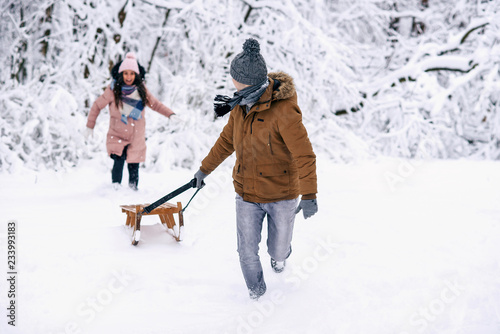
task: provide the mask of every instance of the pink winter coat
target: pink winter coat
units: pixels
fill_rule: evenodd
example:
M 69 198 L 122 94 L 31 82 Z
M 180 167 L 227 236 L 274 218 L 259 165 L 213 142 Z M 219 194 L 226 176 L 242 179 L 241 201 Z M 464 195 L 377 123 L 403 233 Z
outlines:
M 106 143 L 108 155 L 114 154 L 121 156 L 125 146 L 129 145 L 127 152 L 127 163 L 137 163 L 144 162 L 146 153 L 145 128 L 145 113 L 146 107 L 142 112 L 141 117 L 138 121 L 128 117 L 128 124 L 121 122 L 121 114 L 115 102 L 112 89 L 108 86 L 105 90 L 103 94 L 96 99 L 91 108 L 88 116 L 87 127 L 93 129 L 101 110 L 109 105 L 110 120 Z M 174 112 L 169 108 L 164 105 L 147 90 L 148 107 L 169 118 Z

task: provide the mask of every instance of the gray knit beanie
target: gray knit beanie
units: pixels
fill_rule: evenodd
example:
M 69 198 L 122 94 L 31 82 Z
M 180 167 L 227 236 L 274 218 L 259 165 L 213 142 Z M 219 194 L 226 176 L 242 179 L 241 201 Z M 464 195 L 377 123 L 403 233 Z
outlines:
M 267 77 L 267 70 L 265 61 L 260 52 L 260 44 L 254 39 L 248 38 L 243 45 L 243 52 L 240 53 L 232 60 L 230 68 L 230 74 L 235 81 L 246 85 L 254 85 L 262 83 Z

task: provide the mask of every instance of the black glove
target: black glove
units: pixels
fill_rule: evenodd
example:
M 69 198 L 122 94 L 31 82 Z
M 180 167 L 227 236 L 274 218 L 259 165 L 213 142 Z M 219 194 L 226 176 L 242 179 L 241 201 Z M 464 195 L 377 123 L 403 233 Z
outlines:
M 314 215 L 318 210 L 317 200 L 315 199 L 302 199 L 299 204 L 296 210 L 296 214 L 300 212 L 300 210 L 303 210 L 303 215 L 305 219 L 306 219 Z
M 207 174 L 204 173 L 200 170 L 198 170 L 195 174 L 194 176 L 196 184 L 196 188 L 200 189 L 204 186 L 203 179 L 207 177 Z

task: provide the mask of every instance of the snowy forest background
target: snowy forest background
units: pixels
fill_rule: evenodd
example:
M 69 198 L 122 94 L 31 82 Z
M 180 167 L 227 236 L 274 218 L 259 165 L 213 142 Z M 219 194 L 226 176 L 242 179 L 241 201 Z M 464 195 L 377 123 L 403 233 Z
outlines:
M 106 159 L 104 140 L 108 125 L 107 109 L 98 119 L 93 140 L 86 143 L 83 136 L 88 111 L 94 100 L 110 82 L 109 69 L 129 51 L 134 51 L 147 72 L 147 85 L 154 95 L 178 114 L 184 122 L 174 124 L 152 111 L 147 112 L 148 156 L 143 167 L 157 171 L 172 168 L 196 168 L 215 140 L 227 119 L 214 118 L 212 101 L 216 94 L 230 94 L 234 91 L 227 68 L 247 37 L 259 39 L 269 71 L 283 70 L 294 77 L 305 123 L 316 152 L 334 161 L 347 162 L 384 156 L 411 158 L 451 158 L 496 159 L 500 156 L 499 127 L 500 83 L 499 79 L 500 41 L 500 16 L 498 1 L 476 0 L 420 0 L 396 1 L 374 0 L 102 0 L 38 0 L 34 1 L 2 0 L 0 4 L 0 137 L 0 172 L 13 173 L 22 168 L 62 170 L 76 166 L 84 159 Z

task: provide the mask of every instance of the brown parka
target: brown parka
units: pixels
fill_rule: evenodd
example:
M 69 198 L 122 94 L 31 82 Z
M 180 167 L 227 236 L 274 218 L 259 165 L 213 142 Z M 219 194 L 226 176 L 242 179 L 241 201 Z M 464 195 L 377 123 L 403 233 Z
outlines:
M 297 198 L 301 194 L 303 199 L 311 199 L 316 198 L 317 189 L 316 158 L 306 130 L 303 124 L 301 111 L 297 104 L 297 96 L 293 80 L 289 75 L 283 72 L 268 73 L 270 84 L 257 103 L 246 113 L 244 108 L 238 105 L 231 111 L 228 122 L 223 129 L 218 139 L 202 163 L 200 169 L 204 174 L 209 174 L 236 150 L 236 161 L 233 171 L 233 181 L 236 192 L 246 201 L 261 203 L 265 203 Z

